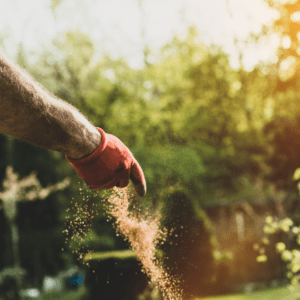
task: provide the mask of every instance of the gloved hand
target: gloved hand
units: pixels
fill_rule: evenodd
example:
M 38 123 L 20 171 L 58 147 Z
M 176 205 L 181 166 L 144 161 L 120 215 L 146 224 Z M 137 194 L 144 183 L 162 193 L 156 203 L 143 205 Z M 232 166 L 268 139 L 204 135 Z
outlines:
M 97 149 L 91 154 L 89 156 L 79 160 L 70 158 L 66 156 L 67 160 L 72 164 L 76 171 L 92 190 L 97 190 L 102 188 L 106 189 L 110 189 L 115 186 L 123 188 L 127 186 L 130 178 L 133 183 L 134 188 L 139 196 L 144 196 L 146 192 L 146 181 L 142 169 L 130 151 L 117 137 L 105 133 L 103 129 L 97 128 L 101 135 L 101 142 Z

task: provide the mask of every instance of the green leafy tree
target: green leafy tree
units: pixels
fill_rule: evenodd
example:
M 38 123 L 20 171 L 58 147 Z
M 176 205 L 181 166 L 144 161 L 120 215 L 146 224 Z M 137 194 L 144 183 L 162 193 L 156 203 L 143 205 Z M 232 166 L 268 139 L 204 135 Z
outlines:
M 299 5 L 299 1 L 293 1 L 265 0 L 272 9 L 277 12 L 278 16 L 271 25 L 269 29 L 269 33 L 278 36 L 280 42 L 277 51 L 277 62 L 264 66 L 265 72 L 270 78 L 268 87 L 266 90 L 270 94 L 264 98 L 269 104 L 270 112 L 270 118 L 268 122 L 264 127 L 264 132 L 268 146 L 266 147 L 268 155 L 265 161 L 267 166 L 265 178 L 275 183 L 279 189 L 284 189 L 292 193 L 296 194 L 296 189 L 291 179 L 293 175 L 294 169 L 300 162 L 300 157 L 298 154 L 298 146 L 297 142 L 299 139 L 298 125 L 299 97 L 299 65 L 300 60 L 299 51 L 300 47 L 299 34 L 300 30 Z
M 261 110 L 256 103 L 246 103 L 256 98 L 260 91 L 254 92 L 246 99 L 244 88 L 249 92 L 258 89 L 263 90 L 262 80 L 254 80 L 260 75 L 257 71 L 249 75 L 244 70 L 236 71 L 232 70 L 227 57 L 220 49 L 205 46 L 199 42 L 197 31 L 192 27 L 186 39 L 175 38 L 163 48 L 156 62 L 140 70 L 132 70 L 123 59 L 113 60 L 106 54 L 96 63 L 91 64 L 93 53 L 93 43 L 88 36 L 80 32 L 69 32 L 57 43 L 63 50 L 60 61 L 53 61 L 53 57 L 42 57 L 46 71 L 42 69 L 45 86 L 50 86 L 57 95 L 79 107 L 95 124 L 108 132 L 120 137 L 125 144 L 134 151 L 134 147 L 140 144 L 150 148 L 157 152 L 162 151 L 162 147 L 168 148 L 170 144 L 174 146 L 184 146 L 200 156 L 206 170 L 205 176 L 197 180 L 201 187 L 204 179 L 209 191 L 234 191 L 236 178 L 247 172 L 256 175 L 260 169 L 258 157 L 262 152 L 262 141 L 258 133 L 262 121 L 257 121 L 261 117 Z M 256 108 L 250 114 L 248 105 Z M 184 157 L 178 160 L 184 165 Z M 165 164 L 157 162 L 158 166 Z M 151 168 L 155 168 L 154 162 Z M 260 124 L 254 126 L 255 122 Z
M 152 102 L 158 102 L 163 116 L 166 135 L 169 143 L 174 144 L 181 144 L 193 149 L 202 159 L 207 171 L 205 175 L 207 185 L 211 191 L 235 192 L 235 180 L 243 174 L 248 174 L 255 176 L 260 172 L 260 163 L 257 156 L 264 154 L 263 141 L 259 132 L 264 122 L 262 108 L 257 106 L 244 90 L 254 93 L 252 89 L 263 89 L 255 77 L 261 75 L 257 71 L 250 74 L 242 70 L 236 71 L 231 68 L 227 56 L 219 49 L 215 47 L 207 47 L 200 43 L 195 29 L 191 28 L 187 37 L 184 41 L 177 38 L 163 48 L 159 60 L 148 69 L 149 83 L 152 88 Z M 251 112 L 250 107 L 256 108 Z

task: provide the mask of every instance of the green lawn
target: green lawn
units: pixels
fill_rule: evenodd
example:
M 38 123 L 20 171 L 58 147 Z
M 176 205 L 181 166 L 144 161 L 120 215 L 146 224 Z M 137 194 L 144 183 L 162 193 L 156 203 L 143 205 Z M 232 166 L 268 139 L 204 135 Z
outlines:
M 300 287 L 296 287 L 295 291 L 291 291 L 286 287 L 278 287 L 280 288 L 266 289 L 268 290 L 259 291 L 247 294 L 238 294 L 222 296 L 213 297 L 199 298 L 196 300 L 300 300 Z M 43 295 L 43 300 L 78 300 L 82 297 L 85 292 L 83 288 L 80 292 L 65 292 L 59 293 L 55 292 L 46 294 Z M 2 300 L 1 296 L 0 300 Z
M 85 293 L 85 291 L 86 290 L 82 289 L 78 291 L 60 292 L 55 292 L 44 294 L 42 298 L 44 300 L 80 300 Z
M 287 287 L 278 287 L 280 288 L 266 289 L 268 290 L 259 291 L 247 294 L 239 294 L 222 296 L 214 297 L 201 298 L 201 300 L 300 300 L 300 289 L 298 286 L 294 291 L 290 291 Z
M 247 294 L 239 294 L 223 296 L 213 297 L 201 298 L 201 300 L 300 300 L 300 287 L 296 287 L 295 291 L 291 291 L 286 287 L 278 287 L 280 288 L 266 289 L 268 290 L 259 291 Z M 43 300 L 76 300 L 81 298 L 84 293 L 84 290 L 82 290 L 78 293 L 74 292 L 58 293 L 49 293 L 48 295 L 44 295 Z

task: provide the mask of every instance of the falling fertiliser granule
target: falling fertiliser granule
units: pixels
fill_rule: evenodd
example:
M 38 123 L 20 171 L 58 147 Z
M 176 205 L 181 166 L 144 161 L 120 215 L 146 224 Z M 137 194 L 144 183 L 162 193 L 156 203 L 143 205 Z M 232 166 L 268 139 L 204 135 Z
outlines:
M 157 284 L 162 293 L 165 300 L 182 300 L 182 293 L 178 286 L 178 281 L 171 277 L 156 257 L 156 254 L 160 244 L 166 241 L 168 233 L 160 227 L 159 216 L 153 217 L 149 214 L 140 216 L 137 210 L 130 211 L 129 209 L 130 201 L 129 200 L 131 195 L 128 188 L 124 189 L 114 188 L 111 193 L 105 201 L 107 201 L 107 210 L 109 218 L 113 221 L 113 224 L 118 234 L 121 234 L 129 243 L 131 248 L 136 254 L 139 260 L 142 264 L 143 270 L 147 275 L 153 284 Z
M 92 198 L 97 196 L 97 194 L 89 195 L 88 196 L 84 195 L 83 189 L 80 187 L 79 191 L 82 196 L 83 203 L 79 203 L 72 198 L 70 207 L 66 211 L 68 215 L 65 218 L 65 225 L 66 229 L 62 232 L 66 235 L 65 242 L 67 244 L 72 248 L 72 253 L 76 254 L 78 262 L 83 263 L 83 259 L 86 254 L 92 254 L 93 252 L 84 245 L 84 241 L 91 231 L 92 225 L 93 225 L 94 213 L 98 215 L 97 209 L 94 205 L 94 203 L 90 203 Z M 85 263 L 86 264 L 89 268 L 89 263 Z M 64 251 L 64 248 L 61 249 Z M 80 182 L 77 183 L 80 184 Z
M 131 248 L 136 254 L 138 259 L 142 265 L 142 270 L 148 277 L 152 284 L 158 286 L 163 296 L 164 300 L 182 300 L 182 292 L 179 288 L 179 281 L 168 274 L 167 270 L 163 268 L 163 263 L 158 259 L 156 255 L 160 246 L 167 241 L 168 237 L 171 233 L 161 228 L 159 215 L 147 212 L 142 213 L 136 205 L 131 208 L 134 196 L 129 189 L 114 188 L 113 190 L 107 191 L 105 197 L 101 197 L 106 209 L 106 215 L 109 221 L 111 221 L 116 230 L 116 235 L 122 235 L 124 239 L 128 242 Z M 93 251 L 89 250 L 84 241 L 88 236 L 93 224 L 94 214 L 98 215 L 99 208 L 97 204 L 93 203 L 92 199 L 98 196 L 97 192 L 88 195 L 84 195 L 84 190 L 80 188 L 80 194 L 83 198 L 83 202 L 79 203 L 72 198 L 71 204 L 74 206 L 67 209 L 68 216 L 66 216 L 65 230 L 63 231 L 66 235 L 66 244 L 72 245 L 72 252 L 78 256 L 77 261 L 85 264 L 90 267 L 88 262 L 84 263 L 83 259 L 87 253 L 92 255 Z

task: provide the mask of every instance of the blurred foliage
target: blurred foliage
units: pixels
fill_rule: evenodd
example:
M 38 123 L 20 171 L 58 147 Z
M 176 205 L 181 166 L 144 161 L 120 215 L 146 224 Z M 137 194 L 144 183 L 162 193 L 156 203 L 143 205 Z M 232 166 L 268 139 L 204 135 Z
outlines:
M 294 221 L 290 218 L 285 218 L 281 220 L 275 219 L 271 216 L 266 217 L 265 222 L 264 231 L 267 236 L 263 237 L 262 241 L 264 245 L 262 248 L 257 245 L 257 250 L 261 253 L 257 257 L 257 261 L 261 263 L 265 263 L 269 257 L 265 253 L 265 247 L 269 245 L 270 243 L 268 236 L 269 236 L 282 232 L 285 238 L 285 240 L 276 243 L 276 252 L 280 255 L 282 260 L 286 263 L 287 272 L 286 273 L 287 278 L 289 279 L 292 286 L 297 286 L 300 282 L 300 277 L 299 273 L 300 269 L 300 251 L 298 250 L 300 243 L 300 227 L 296 225 Z M 300 169 L 298 168 L 294 173 L 293 179 L 299 182 Z M 292 245 L 295 249 L 288 250 L 289 246 L 291 246 L 291 241 L 295 241 Z M 299 192 L 300 194 L 300 185 L 298 185 Z
M 296 184 L 292 180 L 295 167 L 300 165 L 300 157 L 299 153 L 300 141 L 300 129 L 299 131 L 300 120 L 299 116 L 290 117 L 288 116 L 278 116 L 268 124 L 265 126 L 264 131 L 270 139 L 269 144 L 270 145 L 269 154 L 265 161 L 270 167 L 269 172 L 265 174 L 267 179 L 275 183 L 279 189 L 283 189 L 287 191 L 296 193 Z M 294 100 L 290 96 L 289 100 Z
M 57 9 L 55 8 L 60 5 L 63 1 L 64 0 L 51 0 L 51 9 L 53 10 Z
M 175 37 L 170 43 L 163 48 L 155 63 L 151 64 L 140 70 L 131 69 L 123 59 L 114 60 L 108 55 L 103 55 L 100 61 L 93 62 L 93 43 L 87 35 L 80 32 L 70 32 L 54 42 L 53 50 L 41 56 L 41 60 L 32 69 L 32 74 L 48 89 L 77 107 L 96 125 L 117 136 L 140 158 L 142 167 L 151 164 L 151 168 L 146 168 L 150 184 L 155 173 L 156 179 L 166 172 L 174 171 L 183 182 L 187 182 L 187 173 L 190 178 L 203 174 L 202 179 L 197 181 L 199 185 L 205 186 L 210 195 L 213 191 L 222 193 L 235 192 L 235 180 L 246 173 L 256 177 L 261 171 L 260 155 L 265 152 L 262 134 L 256 129 L 262 127 L 265 121 L 263 105 L 258 106 L 254 99 L 263 97 L 261 92 L 268 83 L 258 71 L 247 74 L 244 70 L 233 71 L 226 55 L 218 48 L 205 46 L 198 41 L 198 35 L 195 28 L 191 28 L 185 41 Z M 197 167 L 187 172 L 182 166 L 190 166 L 194 162 Z M 141 147 L 150 155 L 144 163 L 146 154 L 141 154 Z M 178 153 L 170 161 L 171 152 Z M 58 61 L 55 57 L 62 57 Z
M 83 238 L 83 240 L 74 238 L 76 239 L 71 240 L 69 247 L 74 251 L 76 251 L 81 248 L 82 248 L 89 251 L 103 251 L 112 250 L 116 247 L 115 242 L 108 234 L 107 236 L 103 235 L 100 236 L 96 234 L 97 233 L 92 230 L 90 230 Z
M 184 298 L 194 297 L 197 295 L 206 295 L 212 293 L 213 283 L 213 279 L 216 269 L 216 264 L 214 254 L 216 246 L 213 239 L 213 233 L 210 227 L 210 222 L 205 213 L 199 206 L 196 210 L 194 204 L 187 192 L 180 188 L 174 188 L 165 193 L 163 199 L 163 206 L 161 212 L 163 217 L 162 222 L 162 226 L 167 229 L 168 233 L 167 241 L 161 247 L 165 254 L 163 261 L 163 265 L 168 271 L 170 275 L 179 280 L 178 284 L 179 288 L 183 290 Z M 201 260 L 201 268 L 199 263 Z
M 287 270 L 286 275 L 292 285 L 298 285 L 300 277 L 299 278 L 300 262 L 300 251 L 296 248 L 292 250 L 289 250 L 284 242 L 276 242 L 276 252 L 280 254 L 282 260 L 287 263 Z M 294 223 L 289 217 L 279 221 L 273 220 L 272 216 L 268 216 L 266 219 L 266 224 L 264 228 L 265 234 L 272 235 L 281 231 L 288 235 L 289 239 L 294 238 L 299 246 L 300 244 L 300 240 L 299 233 L 300 231 L 298 226 L 294 226 L 293 227 Z M 257 262 L 263 263 L 267 261 L 268 257 L 264 253 L 264 248 L 259 249 L 261 254 L 257 258 Z M 265 236 L 263 239 L 263 244 L 268 245 L 270 240 Z
M 197 179 L 199 180 L 201 175 L 205 175 L 205 169 L 200 158 L 193 149 L 179 145 L 171 145 L 163 147 L 148 147 L 142 144 L 140 144 L 132 149 L 137 160 L 141 162 L 146 179 L 147 177 L 148 193 L 154 194 L 156 189 L 156 191 L 161 191 L 170 186 L 168 185 L 174 185 L 180 183 L 187 186 L 193 182 L 197 185 Z
M 299 1 L 294 1 L 264 0 L 278 14 L 269 28 L 270 34 L 276 35 L 279 40 L 276 59 L 271 63 L 263 67 L 265 75 L 268 75 L 270 83 L 267 90 L 269 94 L 266 98 L 267 104 L 270 114 L 270 120 L 264 127 L 264 132 L 268 146 L 268 156 L 265 162 L 267 167 L 266 174 L 266 179 L 274 182 L 279 189 L 283 189 L 292 193 L 296 194 L 297 190 L 295 185 L 292 180 L 294 169 L 300 164 L 300 157 L 298 153 L 299 127 L 299 87 L 300 79 L 299 75 L 300 61 L 299 49 L 300 45 L 299 36 L 300 29 L 299 16 Z
M 282 1 L 276 0 L 265 0 L 266 3 L 278 13 L 278 17 L 274 21 L 271 26 L 272 32 L 277 34 L 280 40 L 279 47 L 277 53 L 278 59 L 276 63 L 276 70 L 277 68 L 276 78 L 275 92 L 285 92 L 290 90 L 299 91 L 299 85 L 300 81 L 299 72 L 300 68 L 299 59 L 299 50 L 300 45 L 299 36 L 300 31 L 299 14 L 299 1 L 292 1 L 286 0 Z

